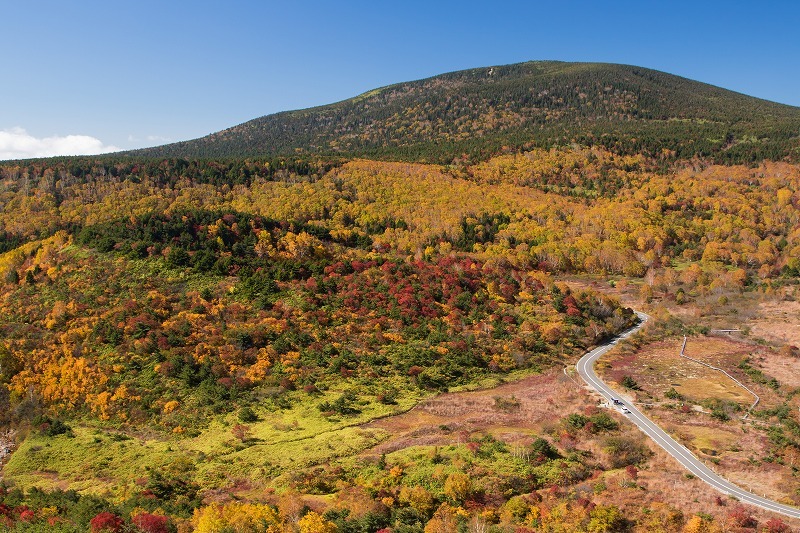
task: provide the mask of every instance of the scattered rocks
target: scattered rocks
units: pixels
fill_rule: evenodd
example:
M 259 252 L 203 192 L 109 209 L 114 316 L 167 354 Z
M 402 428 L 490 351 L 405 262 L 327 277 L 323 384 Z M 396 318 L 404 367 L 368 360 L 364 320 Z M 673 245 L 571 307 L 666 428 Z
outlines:
M 0 433 L 0 463 L 6 459 L 12 454 L 16 445 L 15 438 L 17 433 L 13 430 L 8 430 L 3 433 Z

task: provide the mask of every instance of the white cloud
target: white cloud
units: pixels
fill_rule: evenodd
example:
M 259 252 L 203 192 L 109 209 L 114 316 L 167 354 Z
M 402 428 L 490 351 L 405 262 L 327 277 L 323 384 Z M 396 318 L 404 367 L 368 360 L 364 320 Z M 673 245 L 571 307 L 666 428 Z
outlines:
M 58 156 L 83 155 L 91 155 L 119 151 L 123 149 L 110 145 L 105 145 L 98 139 L 90 136 L 82 135 L 53 136 L 51 137 L 37 138 L 27 133 L 24 129 L 17 127 L 0 131 L 0 160 L 11 159 L 19 159 Z

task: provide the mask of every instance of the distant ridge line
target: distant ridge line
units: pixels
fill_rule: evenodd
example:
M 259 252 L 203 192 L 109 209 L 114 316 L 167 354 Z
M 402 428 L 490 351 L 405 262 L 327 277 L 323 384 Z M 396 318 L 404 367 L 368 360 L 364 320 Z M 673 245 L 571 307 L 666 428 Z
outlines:
M 445 163 L 463 160 L 482 160 L 502 152 L 578 144 L 604 147 L 620 154 L 640 153 L 663 159 L 701 158 L 723 163 L 747 163 L 765 159 L 800 159 L 800 108 L 768 101 L 644 67 L 604 63 L 572 63 L 552 61 L 533 61 L 524 63 L 475 68 L 377 88 L 336 103 L 263 116 L 198 139 L 122 153 L 133 156 L 203 158 L 273 156 L 298 158 L 363 157 L 379 159 Z

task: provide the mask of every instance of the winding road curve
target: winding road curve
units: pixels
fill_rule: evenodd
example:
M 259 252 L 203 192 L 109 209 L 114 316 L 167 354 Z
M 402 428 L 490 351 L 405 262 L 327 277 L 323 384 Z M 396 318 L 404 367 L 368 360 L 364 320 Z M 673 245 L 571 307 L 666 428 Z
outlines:
M 689 450 L 674 439 L 629 402 L 624 404 L 630 412 L 625 415 L 644 433 L 652 439 L 686 468 L 691 473 L 718 491 L 736 498 L 740 501 L 777 513 L 794 518 L 800 518 L 800 509 L 779 503 L 744 490 L 718 475 L 703 463 Z M 608 343 L 600 346 L 584 355 L 577 363 L 577 371 L 585 382 L 604 397 L 611 405 L 613 399 L 619 396 L 595 374 L 594 365 L 597 359 L 607 352 L 622 339 L 629 337 L 638 331 L 650 317 L 646 314 L 636 311 L 641 321 L 638 325 L 626 331 Z

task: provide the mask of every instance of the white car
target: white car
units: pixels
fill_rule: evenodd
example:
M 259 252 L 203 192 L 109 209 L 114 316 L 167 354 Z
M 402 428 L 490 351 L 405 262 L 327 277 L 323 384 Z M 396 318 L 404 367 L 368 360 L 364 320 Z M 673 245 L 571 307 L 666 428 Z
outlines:
M 623 414 L 630 414 L 631 411 L 626 407 L 623 406 L 621 410 Z

